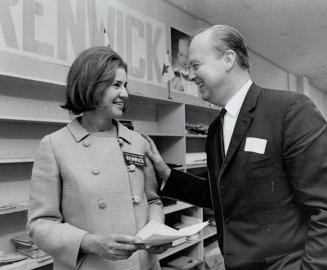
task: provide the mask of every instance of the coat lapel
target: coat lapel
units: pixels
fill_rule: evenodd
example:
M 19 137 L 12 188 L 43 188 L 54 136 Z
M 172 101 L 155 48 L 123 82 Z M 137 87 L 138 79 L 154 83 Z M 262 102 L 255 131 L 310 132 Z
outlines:
M 252 121 L 253 116 L 253 112 L 256 106 L 258 98 L 261 92 L 261 88 L 253 83 L 250 88 L 245 98 L 238 117 L 235 127 L 225 159 L 221 169 L 221 174 L 231 160 L 239 146 L 247 131 Z
M 208 131 L 208 135 L 206 144 L 207 162 L 207 166 L 209 170 L 213 173 L 214 173 L 213 179 L 217 179 L 218 175 L 218 165 L 220 161 L 219 162 L 218 147 L 218 134 L 217 130 L 218 128 L 219 114 L 216 119 L 214 121 L 210 126 Z

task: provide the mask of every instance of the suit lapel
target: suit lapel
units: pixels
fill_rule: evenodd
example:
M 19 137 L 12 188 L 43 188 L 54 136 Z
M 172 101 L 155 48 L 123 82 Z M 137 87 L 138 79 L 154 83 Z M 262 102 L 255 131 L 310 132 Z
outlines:
M 248 129 L 251 124 L 253 116 L 253 112 L 256 106 L 258 98 L 261 92 L 261 88 L 253 83 L 250 88 L 245 98 L 242 106 L 235 126 L 227 153 L 224 162 L 222 166 L 220 176 L 228 164 L 231 160 L 239 146 L 246 133 Z
M 218 175 L 218 166 L 219 162 L 218 147 L 218 134 L 217 129 L 218 127 L 219 115 L 210 126 L 208 131 L 208 135 L 206 145 L 207 160 L 208 164 L 207 165 L 210 170 L 210 171 L 214 173 L 214 175 L 213 179 L 217 179 Z

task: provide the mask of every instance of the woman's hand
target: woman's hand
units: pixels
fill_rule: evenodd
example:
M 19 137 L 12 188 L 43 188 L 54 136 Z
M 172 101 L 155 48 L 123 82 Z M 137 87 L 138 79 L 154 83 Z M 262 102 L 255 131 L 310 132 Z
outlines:
M 149 253 L 156 254 L 160 254 L 164 252 L 168 249 L 172 247 L 172 243 L 167 243 L 169 244 L 158 245 L 154 245 L 147 248 L 146 249 Z
M 152 162 L 155 168 L 157 174 L 160 179 L 166 182 L 171 172 L 171 170 L 168 166 L 164 161 L 161 156 L 155 144 L 152 139 L 148 136 L 144 134 L 141 135 L 148 141 L 149 145 L 147 145 L 146 150 L 146 154 Z
M 91 234 L 86 234 L 82 241 L 81 246 L 81 252 L 87 253 L 94 254 L 107 259 L 112 260 L 123 260 L 127 259 L 136 251 L 140 249 L 145 249 L 145 246 L 142 244 L 134 244 L 139 238 L 134 236 L 114 234 L 110 234 L 107 236 Z

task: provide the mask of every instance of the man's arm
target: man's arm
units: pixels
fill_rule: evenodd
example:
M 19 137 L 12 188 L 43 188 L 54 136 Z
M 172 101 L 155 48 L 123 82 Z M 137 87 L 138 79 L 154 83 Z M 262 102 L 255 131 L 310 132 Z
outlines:
M 157 173 L 158 180 L 163 182 L 160 183 L 161 191 L 160 195 L 162 196 L 171 198 L 187 202 L 200 207 L 212 208 L 209 183 L 207 179 L 202 178 L 180 171 L 169 168 L 162 158 L 157 148 L 151 138 L 146 135 L 142 134 L 149 142 L 149 146 L 146 150 L 146 153 L 152 162 Z
M 172 198 L 192 204 L 201 207 L 212 208 L 212 204 L 211 199 L 209 183 L 207 179 L 202 178 L 180 171 L 173 169 L 164 187 L 161 191 L 161 196 Z
M 285 168 L 287 172 L 294 190 L 296 199 L 303 207 L 309 215 L 307 236 L 305 242 L 305 252 L 302 261 L 302 265 L 301 269 L 313 269 L 318 270 L 327 269 L 327 165 L 327 131 L 326 122 L 310 100 L 304 96 L 299 96 L 289 106 L 284 119 L 284 147 L 283 151 Z

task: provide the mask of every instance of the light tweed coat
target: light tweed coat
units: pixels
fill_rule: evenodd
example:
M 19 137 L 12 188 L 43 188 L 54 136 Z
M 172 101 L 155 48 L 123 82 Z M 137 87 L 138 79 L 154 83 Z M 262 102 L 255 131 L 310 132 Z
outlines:
M 161 202 L 157 192 L 157 184 L 152 164 L 147 159 L 147 167 L 136 167 L 134 171 L 129 170 L 124 161 L 122 151 L 143 155 L 145 151 L 146 141 L 141 135 L 116 122 L 118 129 L 118 139 L 107 136 L 103 133 L 97 133 L 91 134 L 82 127 L 77 118 L 65 127 L 43 138 L 38 149 L 32 175 L 27 230 L 30 236 L 37 245 L 46 252 L 54 257 L 54 269 L 68 270 L 77 268 L 82 269 L 135 270 L 160 269 L 157 258 L 145 251 L 137 251 L 129 259 L 122 261 L 115 261 L 107 260 L 97 256 L 80 254 L 79 251 L 81 242 L 86 233 L 90 233 L 106 235 L 110 233 L 133 235 L 151 219 L 155 219 L 163 222 L 164 217 Z

